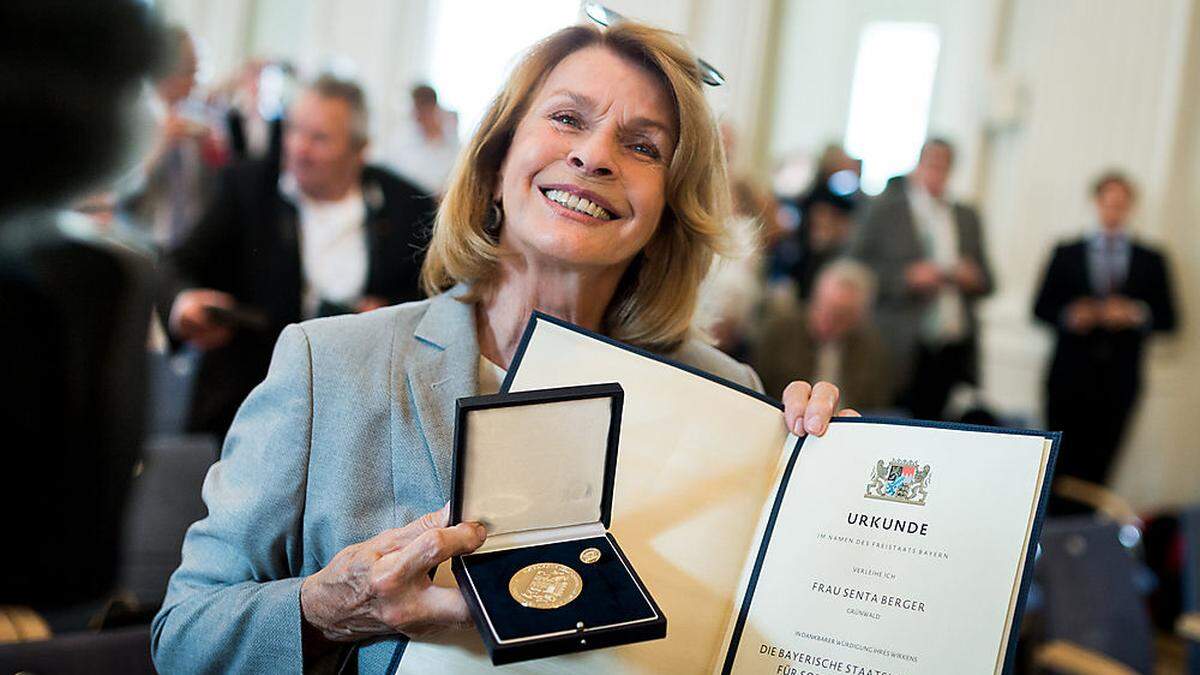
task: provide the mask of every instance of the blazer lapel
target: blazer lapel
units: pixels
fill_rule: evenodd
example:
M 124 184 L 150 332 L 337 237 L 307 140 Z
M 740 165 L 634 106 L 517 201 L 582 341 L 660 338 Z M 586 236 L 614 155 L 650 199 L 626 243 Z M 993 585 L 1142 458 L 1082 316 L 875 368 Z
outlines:
M 426 445 L 432 461 L 443 499 L 450 495 L 456 402 L 458 398 L 476 395 L 478 386 L 478 370 L 479 352 L 476 337 L 473 305 L 460 302 L 458 298 L 466 292 L 468 287 L 461 285 L 432 299 L 425 315 L 413 333 L 418 344 L 409 346 L 412 356 L 407 374 L 407 382 L 400 381 L 400 385 L 409 387 Z M 397 468 L 397 481 L 406 473 Z M 406 345 L 397 345 L 397 351 L 405 351 Z

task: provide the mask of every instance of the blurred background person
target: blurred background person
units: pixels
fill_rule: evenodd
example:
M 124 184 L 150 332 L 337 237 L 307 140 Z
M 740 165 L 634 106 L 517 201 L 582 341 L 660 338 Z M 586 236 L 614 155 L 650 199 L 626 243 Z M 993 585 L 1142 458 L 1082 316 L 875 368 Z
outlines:
M 1166 258 L 1158 250 L 1133 238 L 1127 229 L 1137 193 L 1131 180 L 1121 172 L 1109 171 L 1096 178 L 1092 191 L 1098 228 L 1081 238 L 1058 246 L 1050 258 L 1034 306 L 1035 317 L 1055 330 L 1056 344 L 1045 382 L 1045 415 L 1048 428 L 1064 432 L 1055 475 L 1071 476 L 1103 485 L 1122 441 L 1142 386 L 1142 365 L 1145 341 L 1152 333 L 1173 331 L 1176 325 L 1175 305 Z
M 195 89 L 198 62 L 195 44 L 191 36 L 182 26 L 170 26 L 167 31 L 171 67 L 154 82 L 153 111 L 159 126 L 157 139 L 146 159 L 139 179 L 134 187 L 128 188 L 121 200 L 121 215 L 136 228 L 141 229 L 159 249 L 166 250 L 180 243 L 206 207 L 213 191 L 216 172 L 227 162 L 228 155 L 222 139 L 212 124 L 212 112 L 203 101 L 192 96 Z
M 952 388 L 959 383 L 978 384 L 978 363 L 976 302 L 992 291 L 992 278 L 987 263 L 980 218 L 974 208 L 952 201 L 946 191 L 954 159 L 954 147 L 946 140 L 932 137 L 923 144 L 915 170 L 903 179 L 891 181 L 885 191 L 870 204 L 850 247 L 850 254 L 871 267 L 880 283 L 875 317 L 888 345 L 897 380 L 898 403 L 920 419 L 941 419 Z
M 0 350 L 4 355 L 5 404 L 0 409 L 4 469 L 0 473 L 0 513 L 4 513 L 4 555 L 0 557 L 0 624 L 10 604 L 31 606 L 54 632 L 81 629 L 103 611 L 116 579 L 122 515 L 142 439 L 145 403 L 144 352 L 151 305 L 150 262 L 116 242 L 99 236 L 87 218 L 63 209 L 76 201 L 83 209 L 107 210 L 113 176 L 128 163 L 139 132 L 136 112 L 145 81 L 162 57 L 162 30 L 142 3 L 128 0 L 99 3 L 53 3 L 40 0 L 14 0 L 0 4 L 0 128 L 18 131 L 7 138 L 6 158 L 21 171 L 20 179 L 0 180 L 0 306 L 3 310 Z
M 806 300 L 811 296 L 817 276 L 825 265 L 844 254 L 853 232 L 856 203 L 852 197 L 837 193 L 825 184 L 814 186 L 803 198 L 800 205 L 801 220 L 796 235 L 798 256 L 787 273 L 793 281 L 799 298 Z
M 223 435 L 243 398 L 265 375 L 274 342 L 285 325 L 308 318 L 363 311 L 423 297 L 418 284 L 423 238 L 435 205 L 415 187 L 385 169 L 365 164 L 368 125 L 365 98 L 358 85 L 327 75 L 315 80 L 299 94 L 288 114 L 283 171 L 266 158 L 238 165 L 225 172 L 210 209 L 168 261 L 174 280 L 159 308 L 167 312 L 170 336 L 205 351 L 199 370 L 189 425 L 192 431 Z
M 264 159 L 279 164 L 282 154 L 284 117 L 283 84 L 288 72 L 285 64 L 278 64 L 266 59 L 254 58 L 244 63 L 227 83 L 210 98 L 224 109 L 224 123 L 230 152 L 234 160 Z
M 876 291 L 876 282 L 870 270 L 860 263 L 844 258 L 825 266 L 817 276 L 811 301 L 797 305 L 777 306 L 764 318 L 760 338 L 755 346 L 752 362 L 763 382 L 767 395 L 780 396 L 787 384 L 796 379 L 810 380 L 817 379 L 838 382 L 844 401 L 862 412 L 883 410 L 891 406 L 893 389 L 886 347 L 871 318 Z
M 383 150 L 383 163 L 430 195 L 440 195 L 459 152 L 458 125 L 457 113 L 439 106 L 436 90 L 426 84 L 419 84 L 410 91 L 411 108 L 391 136 Z
M 782 209 L 795 217 L 796 227 L 778 241 L 772 250 L 769 276 L 774 279 L 789 279 L 798 298 L 808 299 L 811 293 L 814 279 L 824 265 L 843 254 L 852 234 L 856 209 L 866 198 L 860 189 L 861 161 L 849 156 L 840 144 L 832 143 L 826 146 L 818 159 L 814 176 L 808 187 L 800 194 L 781 200 Z
M 698 313 L 715 345 L 724 352 L 741 360 L 748 358 L 749 343 L 753 338 L 764 293 L 763 252 L 780 233 L 776 215 L 778 205 L 772 195 L 751 176 L 736 171 L 736 132 L 731 124 L 724 122 L 719 127 L 726 164 L 729 171 L 733 213 L 728 225 L 733 254 L 715 256 L 708 275 L 701 286 Z

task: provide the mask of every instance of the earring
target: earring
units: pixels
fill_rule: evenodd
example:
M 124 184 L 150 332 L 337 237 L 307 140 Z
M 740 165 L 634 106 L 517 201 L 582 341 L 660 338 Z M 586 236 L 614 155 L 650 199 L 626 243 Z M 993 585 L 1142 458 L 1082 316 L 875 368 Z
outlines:
M 500 229 L 503 222 L 503 212 L 499 203 L 493 202 L 490 208 L 490 216 L 485 225 L 485 231 L 490 235 L 498 238 Z

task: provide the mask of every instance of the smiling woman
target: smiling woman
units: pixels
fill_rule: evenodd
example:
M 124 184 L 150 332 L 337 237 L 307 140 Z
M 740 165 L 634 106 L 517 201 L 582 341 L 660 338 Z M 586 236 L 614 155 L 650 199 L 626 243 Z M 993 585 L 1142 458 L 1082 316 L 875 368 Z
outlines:
M 444 504 L 449 494 L 455 403 L 460 397 L 496 392 L 498 372 L 510 363 L 531 310 L 538 310 L 656 352 L 747 387 L 762 389 L 755 373 L 695 337 L 691 325 L 700 281 L 726 240 L 729 193 L 717 131 L 700 90 L 702 78 L 693 55 L 670 33 L 623 21 L 610 28 L 571 27 L 534 46 L 496 98 L 456 168 L 437 218 L 423 273 L 431 299 L 362 314 L 294 325 L 281 334 L 267 379 L 246 399 L 227 437 L 224 453 L 204 484 L 209 516 L 188 530 L 180 568 L 154 625 L 155 662 L 163 672 L 292 672 L 355 651 L 362 672 L 386 672 L 397 642 L 470 622 L 459 591 L 432 583 L 428 572 L 446 559 L 478 549 L 488 533 L 476 522 L 448 526 Z M 823 433 L 837 406 L 838 390 L 832 384 L 795 382 L 785 392 L 785 420 L 798 433 Z
M 704 99 L 696 59 L 671 33 L 624 21 L 607 30 L 580 25 L 561 30 L 532 48 L 493 102 L 452 177 L 438 218 L 423 274 L 427 290 L 437 293 L 459 283 L 472 284 L 471 299 L 483 300 L 483 307 L 503 301 L 503 282 L 519 271 L 572 257 L 589 268 L 588 295 L 604 299 L 585 314 L 565 318 L 649 349 L 668 350 L 679 346 L 690 333 L 699 284 L 716 253 L 729 252 L 725 225 L 730 209 L 725 164 L 712 115 Z M 605 228 L 588 228 L 590 217 L 543 195 L 551 190 L 584 198 L 608 211 Z

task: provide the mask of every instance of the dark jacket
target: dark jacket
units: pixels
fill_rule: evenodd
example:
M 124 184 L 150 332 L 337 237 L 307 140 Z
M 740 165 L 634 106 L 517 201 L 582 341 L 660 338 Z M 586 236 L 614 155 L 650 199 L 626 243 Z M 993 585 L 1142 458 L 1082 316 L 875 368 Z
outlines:
M 298 209 L 280 193 L 278 167 L 267 159 L 235 165 L 222 174 L 212 206 L 183 243 L 168 255 L 169 289 L 159 308 L 167 313 L 179 291 L 189 288 L 211 288 L 231 294 L 241 306 L 261 314 L 266 319 L 263 330 L 240 329 L 229 345 L 205 354 L 199 369 L 189 426 L 191 430 L 223 434 L 242 400 L 265 375 L 273 345 L 284 326 L 302 320 L 303 273 L 300 250 Z M 422 250 L 436 204 L 412 185 L 384 169 L 367 166 L 362 173 L 362 192 L 367 205 L 366 226 L 368 265 L 364 294 L 384 297 L 394 304 L 424 297 L 418 286 Z
M 819 345 L 813 340 L 808 325 L 808 306 L 801 304 L 771 310 L 764 319 L 762 331 L 754 349 L 752 364 L 762 380 L 766 394 L 780 398 L 785 387 L 795 380 L 816 381 Z M 841 393 L 841 405 L 865 412 L 883 410 L 891 405 L 894 393 L 888 354 L 881 336 L 873 324 L 868 322 L 844 337 L 842 344 L 841 378 L 837 383 Z
M 228 135 L 230 148 L 234 158 L 239 161 L 253 159 L 246 132 L 246 119 L 240 110 L 236 108 L 230 108 L 225 115 L 226 131 Z M 264 154 L 261 158 L 277 167 L 281 161 L 284 129 L 284 118 L 276 117 L 267 122 L 268 128 L 268 144 Z
M 1067 398 L 1086 392 L 1095 393 L 1099 387 L 1132 401 L 1140 388 L 1143 344 L 1149 332 L 1174 330 L 1176 317 L 1166 261 L 1159 252 L 1135 242 L 1131 244 L 1129 264 L 1124 283 L 1114 292 L 1146 303 L 1150 313 L 1149 325 L 1143 328 L 1118 331 L 1097 329 L 1083 335 L 1067 331 L 1062 323 L 1063 312 L 1070 303 L 1081 298 L 1100 295 L 1092 288 L 1087 257 L 1088 241 L 1084 239 L 1058 246 L 1052 256 L 1035 303 L 1034 312 L 1037 318 L 1055 328 L 1057 332 L 1057 343 L 1047 382 L 1049 397 Z

